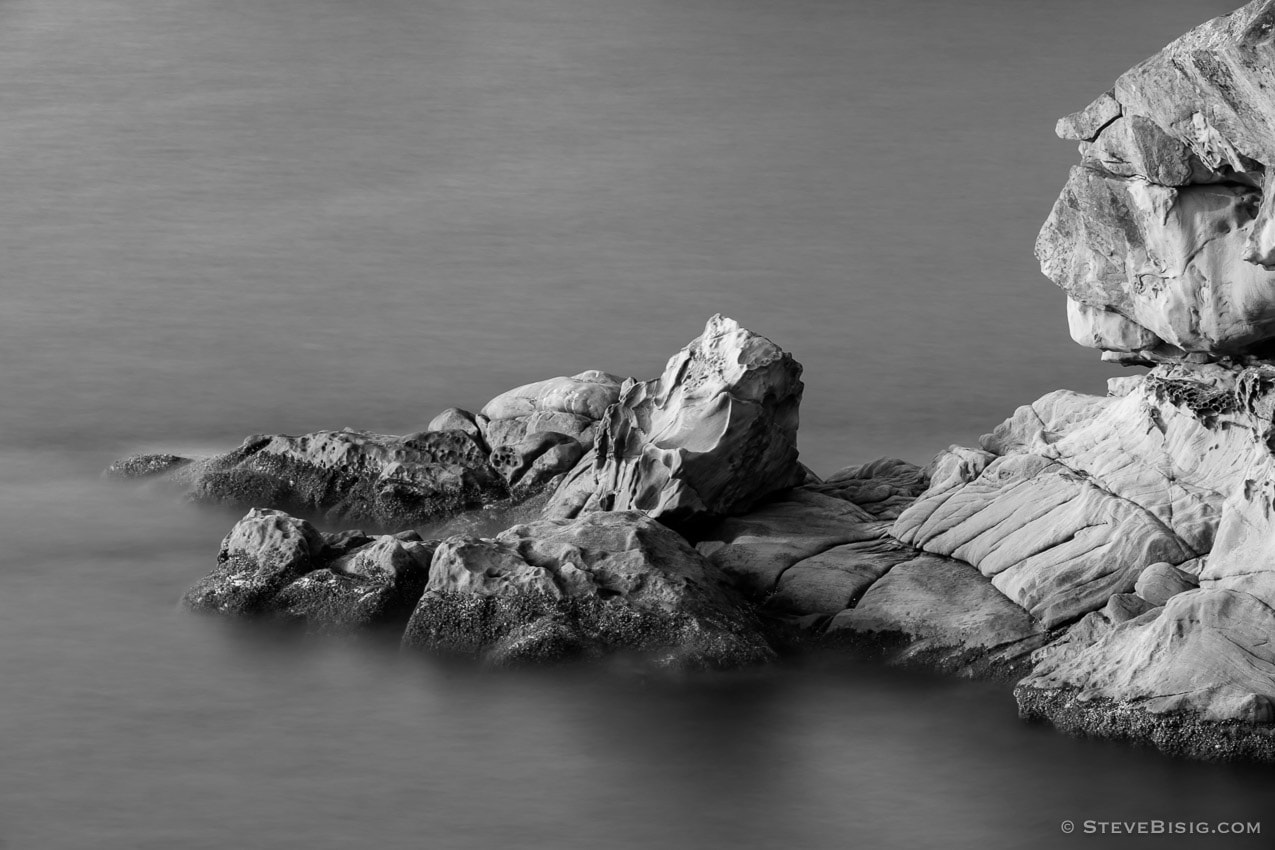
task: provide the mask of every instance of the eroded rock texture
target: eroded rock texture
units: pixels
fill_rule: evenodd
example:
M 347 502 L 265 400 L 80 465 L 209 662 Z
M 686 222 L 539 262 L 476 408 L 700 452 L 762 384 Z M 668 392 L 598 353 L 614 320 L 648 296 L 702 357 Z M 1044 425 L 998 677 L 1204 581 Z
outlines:
M 1062 419 L 1037 403 L 983 442 L 995 456 L 948 494 L 928 493 L 899 518 L 896 533 L 923 546 L 966 555 L 1014 598 L 1039 606 L 1047 625 L 1089 612 L 1036 656 L 1037 666 L 1016 690 L 1021 712 L 1071 731 L 1131 738 L 1195 758 L 1275 758 L 1275 501 L 1272 418 L 1275 414 L 1275 367 L 1268 360 L 1275 328 L 1275 234 L 1270 172 L 1275 155 L 1275 3 L 1263 0 L 1198 27 L 1119 78 L 1112 92 L 1059 124 L 1059 135 L 1081 141 L 1082 157 L 1037 243 L 1043 270 L 1068 292 L 1072 336 L 1125 362 L 1162 363 L 1145 376 L 1112 381 L 1112 396 Z M 1029 486 L 1040 504 L 1066 487 L 1075 495 L 1052 512 L 1063 521 L 1018 537 L 1034 520 L 1027 502 L 996 526 L 987 522 Z M 1024 484 L 1004 486 L 992 474 L 1022 463 L 1046 464 Z M 1016 563 L 1001 570 L 1001 549 L 1020 547 L 1026 538 L 1035 541 Z
M 371 627 L 404 625 L 423 591 L 437 541 L 424 541 L 412 531 L 394 535 L 369 536 L 357 531 L 323 534 L 308 522 L 274 510 L 254 509 L 235 525 L 222 543 L 216 568 L 184 594 L 183 603 L 194 610 L 240 617 L 265 617 L 303 623 L 311 632 L 348 632 Z
M 404 634 L 404 646 L 478 658 L 495 666 L 553 661 L 566 657 L 635 654 L 661 666 L 683 668 L 728 668 L 766 661 L 774 655 L 757 628 L 755 617 L 717 570 L 673 531 L 638 512 L 594 512 L 573 520 L 547 520 L 513 527 L 492 538 L 452 537 L 442 543 L 435 555 L 428 584 Z
M 1275 229 L 1269 171 L 1275 159 L 1275 3 L 1260 0 L 1196 28 L 1126 73 L 1089 107 L 1058 122 L 1058 135 L 1081 142 L 1082 163 L 1076 167 L 1039 236 L 1036 249 L 1043 271 L 1068 293 L 1070 330 L 1077 343 L 1110 352 L 1112 358 L 1149 362 L 1166 357 L 1206 359 L 1260 352 L 1275 333 Z
M 569 377 L 552 378 L 508 390 L 487 403 L 476 418 L 485 440 L 492 450 L 522 442 L 527 435 L 546 432 L 563 434 L 575 439 L 587 450 L 594 445 L 598 422 L 620 395 L 621 379 L 608 373 L 593 370 Z
M 1046 630 L 1034 616 L 1000 592 L 986 577 L 968 563 L 918 550 L 888 536 L 892 522 L 929 482 L 924 470 L 898 459 L 883 459 L 835 473 L 825 482 L 809 484 L 773 496 L 745 515 L 721 519 L 703 529 L 697 548 L 750 598 L 762 604 L 768 614 L 788 618 L 818 644 L 852 643 L 882 651 L 892 663 L 921 664 L 964 674 L 1000 674 L 1022 662 L 1026 655 L 1044 642 Z
M 711 318 L 702 334 L 671 359 L 659 379 L 624 382 L 617 403 L 607 409 L 593 450 L 559 489 L 548 509 L 549 516 L 568 517 L 595 510 L 636 511 L 673 523 L 704 517 L 744 512 L 766 494 L 801 483 L 806 474 L 797 461 L 796 433 L 802 388 L 800 364 L 772 342 L 745 329 L 732 320 L 718 315 Z
M 138 455 L 115 462 L 104 473 L 110 478 L 163 481 L 179 486 L 195 502 L 241 508 L 260 507 L 282 510 L 335 525 L 352 524 L 388 529 L 436 521 L 502 501 L 527 499 L 576 466 L 592 441 L 596 421 L 618 394 L 617 379 L 599 372 L 587 372 L 572 378 L 556 378 L 508 391 L 484 407 L 494 418 L 451 407 L 434 418 L 426 431 L 400 436 L 348 429 L 300 435 L 251 436 L 233 451 L 209 458 L 185 458 L 172 455 Z

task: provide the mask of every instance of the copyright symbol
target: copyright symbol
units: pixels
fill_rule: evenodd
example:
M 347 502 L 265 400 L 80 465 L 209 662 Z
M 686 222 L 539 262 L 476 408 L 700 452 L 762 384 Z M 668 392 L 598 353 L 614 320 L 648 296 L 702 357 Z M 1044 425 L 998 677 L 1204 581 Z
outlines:
M 1070 834 L 1074 831 L 1075 827 L 1074 823 L 1070 820 L 1063 820 L 1060 825 L 1061 831 L 1066 834 Z

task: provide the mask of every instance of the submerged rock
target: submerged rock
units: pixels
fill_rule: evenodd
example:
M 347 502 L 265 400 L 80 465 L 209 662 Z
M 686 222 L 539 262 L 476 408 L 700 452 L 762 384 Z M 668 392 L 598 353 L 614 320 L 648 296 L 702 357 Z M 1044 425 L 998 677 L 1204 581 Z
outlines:
M 547 520 L 511 528 L 492 538 L 453 537 L 443 542 L 434 556 L 429 582 L 403 637 L 406 647 L 480 658 L 491 664 L 537 663 L 574 655 L 596 656 L 634 652 L 661 666 L 700 668 L 736 667 L 767 660 L 774 654 L 758 631 L 755 617 L 715 569 L 676 533 L 637 512 L 597 512 L 572 520 Z
M 149 478 L 172 472 L 191 463 L 191 459 L 170 454 L 142 454 L 127 457 L 113 462 L 102 474 L 107 478 L 125 480 L 133 480 Z
M 773 343 L 719 314 L 710 319 L 703 333 L 670 360 L 660 378 L 644 382 L 626 381 L 615 404 L 606 409 L 595 448 L 548 507 L 548 516 L 569 517 L 593 510 L 638 511 L 672 524 L 743 512 L 771 492 L 800 484 L 806 476 L 797 459 L 796 434 L 802 389 L 800 364 Z
M 755 598 L 763 598 L 776 590 L 782 575 L 799 562 L 846 544 L 878 540 L 886 535 L 889 525 L 850 501 L 821 493 L 810 487 L 801 487 L 775 496 L 747 514 L 722 519 L 701 530 L 696 547 L 743 592 Z

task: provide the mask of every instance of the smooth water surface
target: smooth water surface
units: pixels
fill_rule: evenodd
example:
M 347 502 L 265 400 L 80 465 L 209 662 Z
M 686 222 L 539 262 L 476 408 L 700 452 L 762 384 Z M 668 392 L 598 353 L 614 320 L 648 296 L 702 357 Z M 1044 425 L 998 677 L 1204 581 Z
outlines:
M 111 458 L 135 450 L 228 448 L 246 434 L 349 426 L 407 432 L 451 404 L 473 408 L 516 383 L 593 368 L 648 378 L 718 310 L 773 338 L 806 364 L 802 457 L 819 472 L 889 453 L 922 461 L 950 442 L 969 442 L 1033 398 L 1059 386 L 1098 393 L 1113 372 L 1067 339 L 1062 296 L 1036 269 L 1031 245 L 1076 153 L 1051 135 L 1056 117 L 1086 104 L 1126 68 L 1228 2 L 898 2 L 847 0 L 0 0 L 0 776 L 0 845 L 13 848 L 1078 847 L 1103 841 L 1059 832 L 1061 819 L 1260 819 L 1275 803 L 1270 771 L 1191 764 L 1020 724 L 1005 687 L 817 664 L 669 683 L 611 670 L 489 676 L 398 656 L 390 647 L 287 641 L 185 615 L 174 602 L 209 566 L 232 519 L 96 480 Z M 1174 842 L 1174 846 L 1265 846 L 1260 838 Z

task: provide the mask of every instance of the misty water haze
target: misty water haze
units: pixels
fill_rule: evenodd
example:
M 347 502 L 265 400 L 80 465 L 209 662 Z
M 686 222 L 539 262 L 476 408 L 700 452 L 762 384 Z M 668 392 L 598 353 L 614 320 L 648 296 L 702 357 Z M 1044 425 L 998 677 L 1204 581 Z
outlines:
M 754 673 L 669 684 L 604 673 L 485 677 L 396 656 L 382 647 L 277 644 L 176 611 L 179 594 L 210 567 L 231 518 L 96 481 L 112 458 L 140 450 L 231 447 L 248 434 L 350 427 L 409 433 L 450 405 L 473 409 L 516 384 L 592 368 L 649 378 L 718 311 L 788 348 L 805 366 L 801 459 L 820 473 L 890 454 L 923 463 L 950 442 L 969 443 L 1035 397 L 1058 387 L 1100 393 L 1118 371 L 1068 339 L 1062 293 L 1038 273 L 1032 243 L 1077 154 L 1051 132 L 1057 117 L 1084 106 L 1129 66 L 1232 3 L 1200 0 L 893 2 L 882 0 L 167 0 L 2 0 L 0 13 L 0 431 L 0 683 L 0 837 L 12 848 L 384 847 L 1049 847 L 1087 840 L 1057 833 L 1061 818 L 1254 818 L 1275 803 L 1266 772 L 1193 764 L 1021 725 L 1002 685 L 937 680 L 851 665 Z

